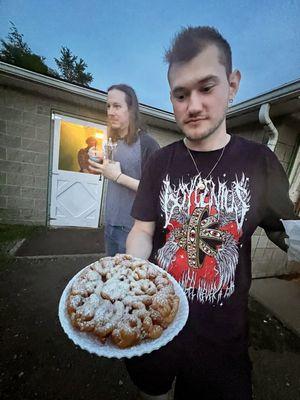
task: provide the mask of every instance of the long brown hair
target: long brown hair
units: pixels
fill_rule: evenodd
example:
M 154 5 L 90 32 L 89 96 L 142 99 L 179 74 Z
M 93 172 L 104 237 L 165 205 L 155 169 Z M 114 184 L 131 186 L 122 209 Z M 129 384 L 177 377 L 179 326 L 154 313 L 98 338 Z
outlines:
M 128 144 L 134 143 L 137 139 L 138 133 L 140 126 L 140 122 L 139 105 L 137 97 L 135 92 L 133 88 L 125 84 L 117 84 L 109 87 L 107 91 L 108 92 L 114 89 L 121 91 L 125 94 L 125 100 L 128 107 L 129 113 L 129 123 L 128 132 L 126 136 L 124 137 L 124 141 Z M 118 134 L 114 129 L 108 128 L 108 137 L 112 137 L 112 141 L 116 141 L 119 139 Z

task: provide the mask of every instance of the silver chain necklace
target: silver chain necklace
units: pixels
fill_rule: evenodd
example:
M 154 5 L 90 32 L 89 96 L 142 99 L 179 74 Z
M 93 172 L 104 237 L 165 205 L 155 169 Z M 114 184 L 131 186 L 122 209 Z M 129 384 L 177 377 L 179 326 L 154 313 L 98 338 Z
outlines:
M 201 183 L 199 184 L 199 188 L 200 190 L 204 190 L 205 189 L 205 185 L 204 182 L 208 177 L 215 169 L 219 163 L 221 159 L 223 156 L 225 149 L 226 146 L 224 146 L 222 150 L 221 154 L 212 168 L 204 179 L 201 178 Z M 189 149 L 186 145 L 185 145 L 190 156 L 192 160 L 196 170 L 199 176 L 201 175 L 194 158 Z

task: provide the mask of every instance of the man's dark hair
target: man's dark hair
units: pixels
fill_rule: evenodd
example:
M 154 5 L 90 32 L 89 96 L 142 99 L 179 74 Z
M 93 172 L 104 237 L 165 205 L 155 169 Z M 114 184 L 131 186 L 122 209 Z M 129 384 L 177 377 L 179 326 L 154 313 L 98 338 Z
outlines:
M 128 107 L 129 113 L 130 114 L 129 121 L 129 126 L 128 133 L 123 140 L 128 144 L 134 143 L 137 139 L 138 133 L 140 126 L 140 122 L 139 105 L 138 101 L 137 96 L 133 88 L 128 85 L 124 84 L 116 84 L 109 87 L 107 91 L 116 90 L 122 91 L 125 95 L 125 100 Z M 117 133 L 114 129 L 109 129 L 108 136 L 112 138 L 113 141 L 115 141 L 119 138 Z
M 193 27 L 189 26 L 184 28 L 178 33 L 174 37 L 169 50 L 165 54 L 165 60 L 169 65 L 168 76 L 172 65 L 172 64 L 182 62 L 188 62 L 204 50 L 210 45 L 215 45 L 219 51 L 219 62 L 225 66 L 227 76 L 229 76 L 232 71 L 232 58 L 230 45 L 214 27 L 204 26 Z

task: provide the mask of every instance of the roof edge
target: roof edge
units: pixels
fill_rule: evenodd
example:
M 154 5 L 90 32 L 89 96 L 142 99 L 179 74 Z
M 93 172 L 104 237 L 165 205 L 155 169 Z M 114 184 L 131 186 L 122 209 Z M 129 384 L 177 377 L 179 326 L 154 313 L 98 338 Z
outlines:
M 71 93 L 76 94 L 99 101 L 106 102 L 107 98 L 107 92 L 101 91 L 99 89 L 91 88 L 86 87 L 78 85 L 59 79 L 32 71 L 13 65 L 0 61 L 0 72 L 15 76 L 19 78 L 32 81 Z M 166 111 L 140 103 L 140 112 L 150 116 L 162 119 L 171 122 L 175 123 L 175 119 L 173 113 Z

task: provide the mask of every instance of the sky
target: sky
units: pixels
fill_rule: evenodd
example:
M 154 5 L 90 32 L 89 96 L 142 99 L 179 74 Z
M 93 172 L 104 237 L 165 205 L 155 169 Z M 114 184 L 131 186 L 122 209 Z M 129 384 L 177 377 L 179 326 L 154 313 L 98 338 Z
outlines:
M 118 83 L 127 83 L 135 89 L 141 103 L 168 111 L 172 111 L 166 74 L 168 66 L 163 62 L 164 53 L 169 47 L 174 34 L 185 26 L 207 25 L 216 27 L 231 45 L 233 56 L 233 67 L 241 70 L 242 78 L 239 92 L 235 99 L 234 105 L 289 82 L 300 78 L 300 0 L 131 0 L 6 0 L 0 0 L 0 39 L 6 39 L 10 26 L 9 21 L 13 21 L 33 52 L 46 57 L 47 66 L 56 68 L 54 57 L 59 58 L 61 46 L 67 46 L 76 55 L 84 59 L 88 66 L 87 71 L 93 75 L 92 87 L 106 91 L 110 85 Z

